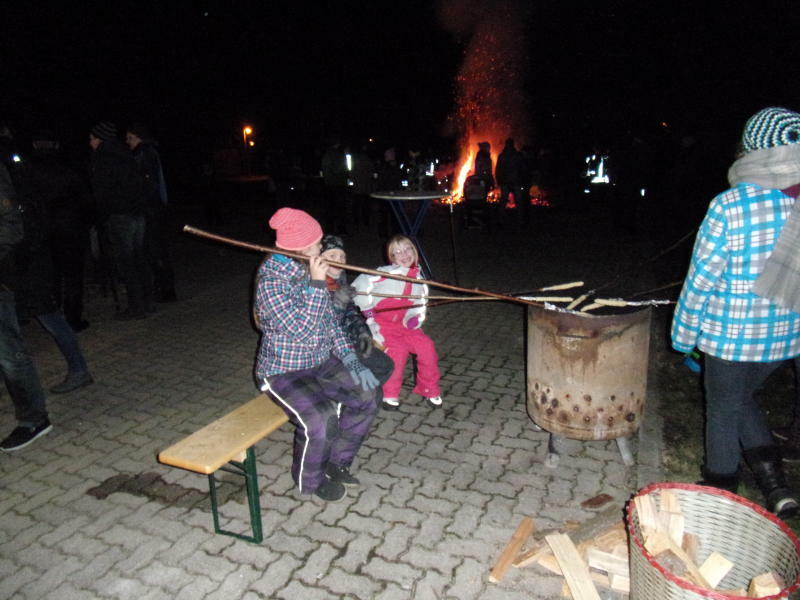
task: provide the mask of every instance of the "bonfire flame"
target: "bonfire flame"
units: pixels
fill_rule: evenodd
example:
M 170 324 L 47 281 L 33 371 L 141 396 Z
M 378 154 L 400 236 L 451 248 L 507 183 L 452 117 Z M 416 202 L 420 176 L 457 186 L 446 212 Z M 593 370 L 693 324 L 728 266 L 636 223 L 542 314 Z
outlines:
M 474 167 L 474 161 L 478 143 L 488 141 L 491 146 L 492 164 L 496 166 L 497 156 L 508 137 L 514 137 L 518 143 L 528 139 L 529 131 L 527 99 L 523 91 L 522 78 L 526 71 L 525 40 L 524 24 L 527 4 L 526 0 L 501 0 L 496 2 L 456 0 L 442 0 L 439 5 L 441 22 L 448 29 L 460 35 L 469 35 L 469 41 L 465 50 L 464 59 L 456 81 L 457 92 L 456 96 L 457 106 L 450 118 L 449 126 L 452 132 L 458 132 L 460 152 L 451 193 L 451 202 L 456 203 L 462 201 L 464 183 Z

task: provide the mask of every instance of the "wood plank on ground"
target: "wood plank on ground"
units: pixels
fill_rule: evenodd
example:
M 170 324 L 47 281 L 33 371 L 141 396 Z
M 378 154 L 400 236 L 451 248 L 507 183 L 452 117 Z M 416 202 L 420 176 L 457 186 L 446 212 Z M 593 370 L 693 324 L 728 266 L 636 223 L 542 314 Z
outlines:
M 568 585 L 574 600 L 600 600 L 600 597 L 592 581 L 588 567 L 580 555 L 577 549 L 569 537 L 565 534 L 549 534 L 545 539 L 550 546 Z
M 498 560 L 489 575 L 489 581 L 493 583 L 499 582 L 505 574 L 518 554 L 523 545 L 534 531 L 535 526 L 533 520 L 528 517 L 524 517 L 517 529 L 501 554 Z

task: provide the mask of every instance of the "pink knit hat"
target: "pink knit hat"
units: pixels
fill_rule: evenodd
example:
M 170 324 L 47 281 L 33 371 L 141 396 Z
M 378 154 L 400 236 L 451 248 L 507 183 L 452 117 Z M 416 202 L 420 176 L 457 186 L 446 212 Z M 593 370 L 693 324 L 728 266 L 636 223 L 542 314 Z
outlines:
M 320 224 L 306 212 L 288 207 L 284 207 L 276 211 L 269 221 L 269 226 L 276 231 L 276 245 L 281 248 L 295 251 L 304 249 L 320 241 L 323 235 Z

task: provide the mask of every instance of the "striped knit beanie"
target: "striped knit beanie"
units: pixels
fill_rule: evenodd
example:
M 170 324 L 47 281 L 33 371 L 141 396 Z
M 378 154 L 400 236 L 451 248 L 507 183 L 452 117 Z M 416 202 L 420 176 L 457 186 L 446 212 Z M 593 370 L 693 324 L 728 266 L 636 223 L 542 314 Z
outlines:
M 744 152 L 800 143 L 800 114 L 781 107 L 769 107 L 762 110 L 750 117 L 745 126 L 742 141 Z
M 293 251 L 301 250 L 309 247 L 320 241 L 323 235 L 320 224 L 306 212 L 288 207 L 284 207 L 276 211 L 269 221 L 269 226 L 276 231 L 276 245 L 280 248 Z
M 117 134 L 116 126 L 113 123 L 105 121 L 107 122 L 101 122 L 92 127 L 90 133 L 97 138 L 104 141 L 115 138 Z
M 322 237 L 321 244 L 321 254 L 328 250 L 339 249 L 344 250 L 344 243 L 341 237 L 331 234 L 327 234 Z

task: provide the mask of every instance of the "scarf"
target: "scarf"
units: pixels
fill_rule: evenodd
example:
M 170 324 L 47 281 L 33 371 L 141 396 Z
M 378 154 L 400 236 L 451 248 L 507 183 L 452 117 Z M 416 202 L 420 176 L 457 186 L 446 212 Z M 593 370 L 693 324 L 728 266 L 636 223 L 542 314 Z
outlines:
M 800 313 L 800 202 L 796 201 L 781 231 L 777 242 L 771 254 L 767 259 L 764 269 L 754 283 L 753 292 L 782 307 Z M 732 186 L 742 182 L 755 183 L 765 188 L 784 190 L 800 183 L 800 143 L 753 151 L 748 153 L 733 163 L 728 173 L 728 180 Z

